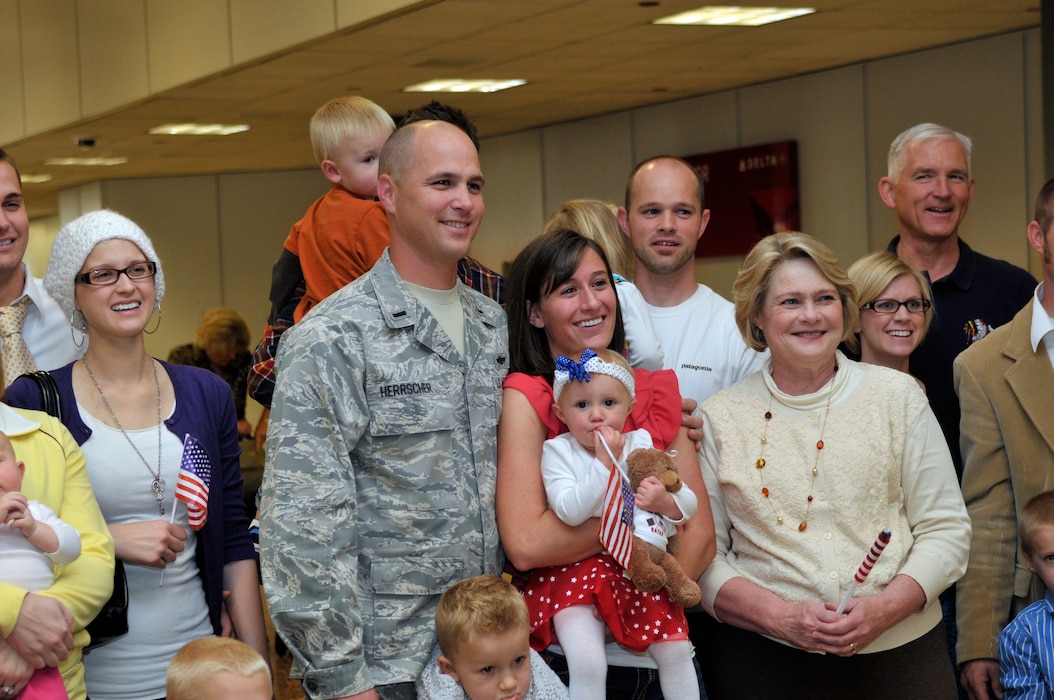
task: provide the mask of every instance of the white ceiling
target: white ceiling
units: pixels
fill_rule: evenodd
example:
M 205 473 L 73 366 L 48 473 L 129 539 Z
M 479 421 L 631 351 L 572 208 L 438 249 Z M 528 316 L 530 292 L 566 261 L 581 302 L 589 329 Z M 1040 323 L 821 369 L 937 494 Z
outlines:
M 314 163 L 307 135 L 307 121 L 315 108 L 335 95 L 354 93 L 369 97 L 396 116 L 435 97 L 463 108 L 476 122 L 483 138 L 777 79 L 1039 25 L 1039 0 L 812 0 L 816 14 L 758 28 L 652 26 L 651 19 L 701 6 L 701 0 L 432 0 L 391 18 L 292 48 L 288 52 L 153 96 L 144 102 L 7 145 L 24 173 L 50 172 L 54 179 L 44 184 L 25 186 L 31 216 L 54 214 L 59 190 L 104 178 L 127 178 L 312 167 Z M 402 87 L 436 77 L 525 78 L 528 85 L 493 94 L 434 95 L 401 92 Z M 228 137 L 154 136 L 146 131 L 164 122 L 248 122 L 251 131 Z M 109 169 L 43 166 L 44 159 L 72 155 L 125 156 L 130 162 Z M 75 136 L 94 136 L 97 145 L 88 152 L 75 146 Z

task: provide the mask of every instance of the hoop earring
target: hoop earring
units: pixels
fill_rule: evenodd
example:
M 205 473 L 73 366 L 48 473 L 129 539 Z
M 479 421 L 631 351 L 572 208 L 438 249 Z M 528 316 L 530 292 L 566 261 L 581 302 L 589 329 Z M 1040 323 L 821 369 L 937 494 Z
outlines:
M 83 348 L 86 337 L 86 322 L 82 314 L 79 309 L 75 309 L 72 313 L 69 321 L 71 334 L 71 339 L 74 345 L 79 349 Z M 80 342 L 77 342 L 76 331 L 79 331 L 81 335 Z M 80 323 L 75 322 L 78 314 L 80 314 Z
M 162 314 L 160 303 L 156 302 L 157 319 L 157 323 L 153 330 L 146 330 L 144 327 L 144 333 L 148 334 L 152 334 L 156 332 L 160 326 Z

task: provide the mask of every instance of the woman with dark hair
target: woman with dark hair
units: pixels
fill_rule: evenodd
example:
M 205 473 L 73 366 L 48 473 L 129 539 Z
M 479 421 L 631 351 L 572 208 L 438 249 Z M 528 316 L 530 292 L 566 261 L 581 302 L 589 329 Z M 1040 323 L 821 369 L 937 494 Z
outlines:
M 514 261 L 508 275 L 510 372 L 506 381 L 498 437 L 497 514 L 503 545 L 512 564 L 521 570 L 532 569 L 528 602 L 538 598 L 539 581 L 563 581 L 571 569 L 591 577 L 575 602 L 603 607 L 614 597 L 646 597 L 627 580 L 599 542 L 597 518 L 576 527 L 565 525 L 548 507 L 540 467 L 543 442 L 567 430 L 552 411 L 554 359 L 559 356 L 579 357 L 585 348 L 608 348 L 622 353 L 625 336 L 611 272 L 601 246 L 573 231 L 560 229 L 530 242 Z M 695 448 L 681 424 L 681 401 L 674 372 L 635 370 L 637 402 L 624 429 L 648 428 L 656 447 L 675 453 L 682 480 L 699 496 L 700 510 L 683 529 L 679 562 L 691 578 L 697 578 L 714 555 L 713 532 Z M 654 663 L 645 653 L 636 653 L 609 643 L 608 698 L 661 698 Z M 554 642 L 548 612 L 531 610 L 545 622 L 533 621 L 532 646 L 544 649 Z M 616 639 L 623 632 L 606 617 Z M 559 655 L 554 666 L 564 666 Z

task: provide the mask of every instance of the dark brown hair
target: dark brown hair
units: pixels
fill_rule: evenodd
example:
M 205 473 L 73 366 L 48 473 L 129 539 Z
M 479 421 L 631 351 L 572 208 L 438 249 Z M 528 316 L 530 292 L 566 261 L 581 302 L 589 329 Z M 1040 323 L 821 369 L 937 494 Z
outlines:
M 510 364 L 510 371 L 545 377 L 552 384 L 554 367 L 552 354 L 545 329 L 531 326 L 529 318 L 531 307 L 573 276 L 586 249 L 594 250 L 604 263 L 613 290 L 614 284 L 609 263 L 600 245 L 570 229 L 561 229 L 541 236 L 530 242 L 513 261 L 508 274 L 508 313 Z M 607 347 L 618 352 L 622 351 L 625 344 L 625 335 L 621 312 L 616 296 L 616 313 L 613 337 Z

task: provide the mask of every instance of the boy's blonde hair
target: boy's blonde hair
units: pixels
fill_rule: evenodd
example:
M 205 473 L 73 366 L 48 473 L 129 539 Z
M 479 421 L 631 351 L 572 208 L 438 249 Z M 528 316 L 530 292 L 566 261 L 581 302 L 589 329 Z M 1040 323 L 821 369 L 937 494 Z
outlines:
M 509 583 L 499 577 L 487 575 L 479 575 L 459 581 L 446 590 L 441 597 L 435 615 L 435 622 L 440 648 L 443 655 L 453 659 L 463 644 L 469 644 L 482 635 L 505 632 L 514 629 L 529 629 L 529 618 L 526 604 L 519 592 Z
M 169 664 L 166 677 L 166 694 L 168 700 L 194 700 L 201 697 L 201 693 L 207 681 L 218 673 L 233 673 L 247 678 L 263 671 L 271 681 L 270 669 L 258 652 L 243 642 L 231 638 L 219 637 L 206 637 L 189 642 L 178 651 Z
M 576 199 L 567 201 L 558 209 L 550 215 L 543 229 L 543 235 L 563 229 L 569 229 L 597 242 L 603 249 L 614 272 L 626 278 L 632 278 L 635 262 L 628 237 L 623 232 L 617 219 L 617 207 L 613 204 L 594 199 Z
M 1040 529 L 1046 527 L 1054 527 L 1054 491 L 1047 491 L 1041 493 L 1029 500 L 1021 512 L 1019 520 L 1019 537 L 1024 555 L 1031 557 L 1035 552 L 1035 533 Z
M 342 96 L 329 101 L 316 110 L 310 121 L 310 137 L 316 160 L 321 164 L 324 160 L 329 159 L 342 140 L 348 137 L 356 137 L 363 134 L 384 131 L 391 133 L 395 128 L 394 120 L 385 110 L 372 101 L 360 96 Z

